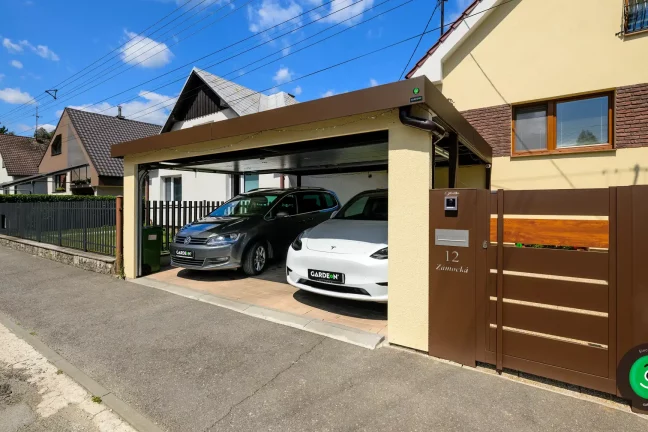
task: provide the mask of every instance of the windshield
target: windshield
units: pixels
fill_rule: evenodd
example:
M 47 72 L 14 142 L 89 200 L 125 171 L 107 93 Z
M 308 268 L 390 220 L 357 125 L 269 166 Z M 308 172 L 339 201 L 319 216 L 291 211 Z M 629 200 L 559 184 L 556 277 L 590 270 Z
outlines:
M 335 217 L 335 219 L 364 220 L 387 221 L 388 209 L 388 203 L 386 191 L 385 193 L 378 193 L 358 195 L 346 204 Z
M 277 199 L 278 195 L 256 195 L 254 196 L 245 196 L 237 197 L 214 210 L 208 215 L 211 217 L 234 216 L 247 216 L 264 215 L 269 209 L 274 201 Z

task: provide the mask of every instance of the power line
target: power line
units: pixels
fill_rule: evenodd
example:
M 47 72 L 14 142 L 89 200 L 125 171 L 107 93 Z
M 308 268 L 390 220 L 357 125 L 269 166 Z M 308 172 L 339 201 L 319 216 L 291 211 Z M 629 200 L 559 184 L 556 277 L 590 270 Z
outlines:
M 440 4 L 444 2 L 446 0 L 438 0 L 436 5 L 432 12 L 424 29 L 424 31 L 419 39 L 402 72 L 398 80 L 400 81 L 405 73 L 408 67 L 420 44 L 424 34 L 428 27 Z
M 300 17 L 310 13 L 320 8 L 332 3 L 337 0 L 329 0 L 321 4 L 306 11 L 289 18 L 262 31 L 254 34 L 210 53 L 164 73 L 152 79 L 145 81 L 134 86 L 125 91 L 128 91 L 158 79 L 183 68 L 210 57 L 216 54 L 262 34 L 268 32 Z M 64 102 L 74 97 L 86 92 L 108 81 L 118 75 L 114 75 L 83 91 L 59 101 L 56 105 L 60 106 Z M 88 106 L 86 108 L 96 105 L 115 96 L 114 95 L 101 101 Z M 9 121 L 16 121 L 19 117 L 14 117 Z M 293 29 L 292 31 L 285 33 L 287 34 L 293 32 L 298 29 Z M 339 10 L 337 10 L 328 15 L 339 12 Z M 54 105 L 48 105 L 49 108 Z M 8 123 L 6 119 L 4 123 Z M 122 92 L 118 94 L 124 94 Z M 309 25 L 310 23 L 305 24 Z
M 82 72 L 117 50 L 124 46 L 136 38 L 141 36 L 142 34 L 161 22 L 182 8 L 193 0 L 188 0 L 179 6 L 171 12 L 160 19 L 139 33 L 134 37 L 120 46 L 114 49 L 92 63 L 75 73 L 58 84 L 51 87 L 55 88 L 60 86 L 68 80 Z M 38 101 L 40 99 L 32 98 L 31 100 L 3 114 L 6 115 L 16 110 L 25 105 L 29 105 L 33 103 Z M 44 97 L 44 94 L 37 97 L 40 98 Z
M 230 101 L 230 102 L 234 102 L 266 92 L 274 89 L 326 71 L 343 65 L 377 53 L 394 47 L 438 30 L 441 28 L 437 27 L 423 32 L 399 41 L 343 61 L 327 67 L 288 81 L 253 93 L 244 97 Z M 507 1 L 467 16 L 462 19 L 464 19 L 479 15 L 516 0 L 507 0 Z M 147 112 L 142 115 L 135 117 L 131 117 L 131 120 L 142 117 L 151 113 L 167 107 L 169 105 L 166 105 L 161 108 L 156 110 Z M 136 114 L 144 111 L 148 111 L 151 107 L 148 107 L 135 113 Z M 167 101 L 174 99 L 175 98 L 168 98 Z
M 136 52 L 140 50 L 144 47 L 157 42 L 149 38 L 159 31 L 183 16 L 207 0 L 202 0 L 189 9 L 146 36 L 138 35 L 132 38 L 121 46 L 110 52 L 112 53 L 124 47 L 134 40 L 140 38 L 136 45 L 140 43 L 145 37 L 150 39 L 147 43 L 141 46 L 134 52 L 129 54 L 123 59 L 124 63 L 119 60 L 72 89 L 68 92 L 73 92 L 83 87 L 98 77 L 102 75 L 125 65 L 127 60 Z M 160 53 L 159 49 L 156 53 L 132 65 L 125 70 L 112 76 L 111 79 L 127 71 Z M 208 9 L 210 5 L 207 6 L 186 19 L 179 24 L 173 27 L 163 34 L 165 35 L 180 25 Z M 231 1 L 222 6 L 211 14 L 206 16 L 185 28 L 180 33 L 197 24 L 206 18 L 221 10 L 231 3 Z M 202 30 L 210 25 L 212 25 L 248 4 L 254 0 L 248 0 L 247 2 L 229 13 L 201 29 Z M 59 90 L 75 82 L 94 71 L 91 70 L 80 76 L 59 88 Z M 110 58 L 98 65 L 94 70 L 108 63 L 113 59 L 120 55 L 121 51 Z M 136 58 L 155 49 L 160 45 L 156 45 L 136 56 Z M 66 97 L 66 100 L 85 92 L 79 92 Z M 43 108 L 51 106 L 54 102 L 48 102 Z M 23 115 L 16 112 L 13 116 L 14 121 L 16 115 Z M 170 46 L 178 45 L 179 41 Z M 172 36 L 163 41 L 170 40 Z

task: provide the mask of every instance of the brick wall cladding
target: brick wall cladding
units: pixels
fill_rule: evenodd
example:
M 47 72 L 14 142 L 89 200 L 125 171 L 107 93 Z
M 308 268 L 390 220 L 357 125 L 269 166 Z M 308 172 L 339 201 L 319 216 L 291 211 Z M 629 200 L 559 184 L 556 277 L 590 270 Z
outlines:
M 464 111 L 461 113 L 485 140 L 490 144 L 493 149 L 493 157 L 504 156 L 509 156 L 511 153 L 511 130 L 512 110 L 509 105 L 502 105 L 485 108 Z
M 616 89 L 615 112 L 615 148 L 632 148 L 648 146 L 648 84 L 640 84 L 630 86 L 620 87 Z M 465 111 L 461 113 L 492 147 L 494 157 L 503 156 L 509 156 L 511 152 L 511 130 L 512 108 L 506 105 L 490 107 Z
M 648 83 L 617 88 L 615 110 L 616 148 L 632 148 L 648 146 Z

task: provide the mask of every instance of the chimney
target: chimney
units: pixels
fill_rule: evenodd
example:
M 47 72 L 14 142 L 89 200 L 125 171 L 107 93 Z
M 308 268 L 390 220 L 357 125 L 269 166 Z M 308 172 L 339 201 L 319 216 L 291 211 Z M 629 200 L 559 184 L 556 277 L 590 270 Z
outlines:
M 125 118 L 122 114 L 122 107 L 120 106 L 116 107 L 118 108 L 118 113 L 116 117 L 116 118 L 124 120 Z

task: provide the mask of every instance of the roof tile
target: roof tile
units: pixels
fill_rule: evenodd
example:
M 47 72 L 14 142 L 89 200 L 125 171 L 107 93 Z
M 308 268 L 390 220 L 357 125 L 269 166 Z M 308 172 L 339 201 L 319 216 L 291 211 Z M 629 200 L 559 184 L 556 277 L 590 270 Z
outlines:
M 29 176 L 39 173 L 39 166 L 43 156 L 49 144 L 48 142 L 40 142 L 33 138 L 28 137 L 2 134 L 0 137 L 0 154 L 4 162 L 8 175 L 13 176 Z

